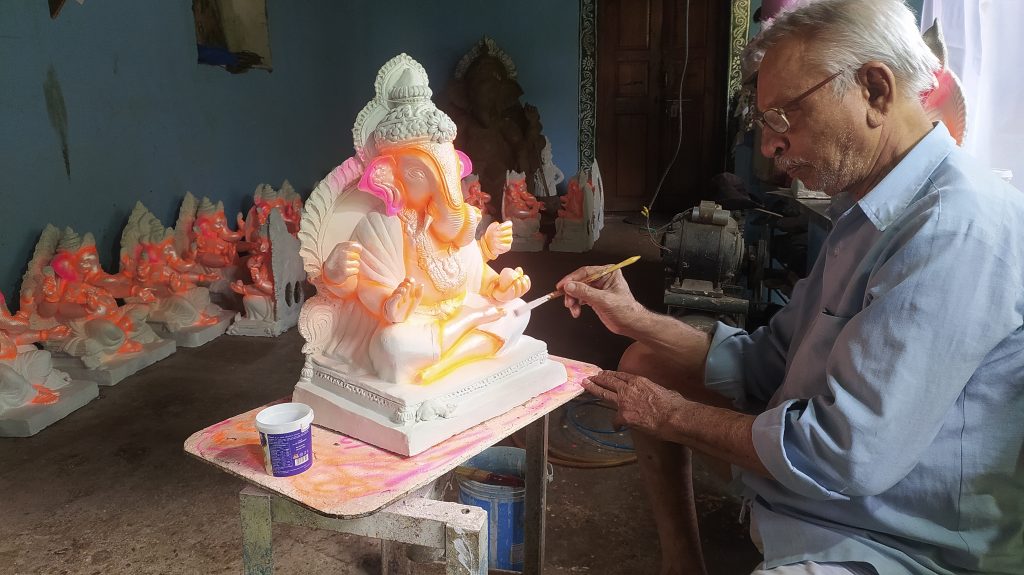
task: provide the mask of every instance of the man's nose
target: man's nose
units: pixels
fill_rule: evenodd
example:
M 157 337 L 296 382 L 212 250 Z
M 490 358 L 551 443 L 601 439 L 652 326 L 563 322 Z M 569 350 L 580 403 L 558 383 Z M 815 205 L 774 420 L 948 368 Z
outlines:
M 780 156 L 788 150 L 788 141 L 783 134 L 780 134 L 767 127 L 761 131 L 760 151 L 766 158 L 772 158 Z

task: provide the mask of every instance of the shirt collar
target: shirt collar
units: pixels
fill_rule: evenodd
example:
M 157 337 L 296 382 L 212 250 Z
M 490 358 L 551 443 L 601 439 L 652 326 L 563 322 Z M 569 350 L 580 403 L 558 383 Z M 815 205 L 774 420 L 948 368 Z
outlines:
M 937 167 L 955 147 L 955 142 L 944 125 L 939 121 L 872 190 L 857 202 L 864 213 L 879 231 L 883 231 L 898 217 L 917 195 Z
M 841 192 L 832 197 L 831 204 L 826 210 L 826 214 L 834 225 L 857 203 L 853 197 L 848 192 Z

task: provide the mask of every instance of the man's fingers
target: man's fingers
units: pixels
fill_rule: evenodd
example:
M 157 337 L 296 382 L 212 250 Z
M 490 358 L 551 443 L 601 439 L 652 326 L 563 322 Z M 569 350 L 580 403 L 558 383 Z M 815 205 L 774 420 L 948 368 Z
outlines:
M 590 381 L 603 388 L 608 389 L 614 392 L 618 392 L 620 388 L 625 382 L 622 378 L 618 377 L 615 372 L 602 371 L 602 372 L 590 377 Z
M 616 380 L 620 382 L 620 385 L 625 384 L 632 383 L 641 378 L 642 377 L 630 373 L 611 370 L 602 370 L 600 374 Z
M 615 432 L 621 432 L 628 429 L 628 423 L 623 417 L 620 411 L 613 420 L 613 428 Z
M 564 297 L 564 305 L 570 312 L 573 318 L 579 318 L 581 309 L 579 301 L 575 298 L 566 294 Z
M 617 394 L 613 391 L 605 388 L 593 381 L 593 378 L 583 379 L 581 384 L 584 389 L 599 399 L 617 403 Z
M 565 285 L 565 292 L 585 304 L 592 305 L 595 303 L 601 304 L 605 302 L 607 298 L 607 294 L 601 290 L 587 285 L 581 282 L 570 282 Z
M 599 271 L 605 268 L 603 266 L 589 266 L 580 268 L 564 277 L 556 285 L 556 289 L 564 289 L 565 284 L 569 282 L 579 282 Z
M 606 289 L 622 276 L 621 270 L 615 270 L 615 271 L 599 278 L 590 284 L 601 289 Z

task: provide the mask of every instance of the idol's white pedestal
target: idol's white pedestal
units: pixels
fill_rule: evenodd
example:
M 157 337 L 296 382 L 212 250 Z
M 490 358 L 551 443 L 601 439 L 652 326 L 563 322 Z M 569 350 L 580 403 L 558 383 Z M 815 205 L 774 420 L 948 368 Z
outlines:
M 213 325 L 189 327 L 172 332 L 163 322 L 148 322 L 158 336 L 165 339 L 172 339 L 178 347 L 191 348 L 200 347 L 224 334 L 230 325 L 236 312 L 223 310 L 218 315 L 218 322 Z
M 460 369 L 429 385 L 388 383 L 375 378 L 350 376 L 326 366 L 317 355 L 308 356 L 299 381 L 293 394 L 293 400 L 312 406 L 315 416 L 314 423 L 340 432 L 376 446 L 404 455 L 414 455 L 452 436 L 509 410 L 565 382 L 568 376 L 563 365 L 548 358 L 546 344 L 524 335 L 514 348 L 498 359 L 486 360 Z
M 513 226 L 513 239 L 511 251 L 516 252 L 536 252 L 543 251 L 546 239 L 544 235 L 539 232 L 540 220 L 539 218 L 528 220 L 521 220 L 514 218 L 511 219 Z
M 516 252 L 538 252 L 543 251 L 545 243 L 545 237 L 539 233 L 532 236 L 524 237 L 514 237 L 511 251 Z
M 571 220 L 562 218 L 558 218 L 555 223 L 556 225 L 556 234 L 549 245 L 551 251 L 578 253 L 590 251 L 593 247 L 594 243 L 594 239 L 587 231 L 587 221 L 583 220 Z
M 59 395 L 59 400 L 55 403 L 47 405 L 35 404 L 30 403 L 4 412 L 0 417 L 0 437 L 29 437 L 63 418 L 98 397 L 98 388 L 96 384 L 90 381 L 82 381 L 74 380 L 56 391 Z
M 125 378 L 173 354 L 177 347 L 173 340 L 162 339 L 143 346 L 143 350 L 135 353 L 123 354 L 99 368 L 91 369 L 85 367 L 80 358 L 60 353 L 53 354 L 53 364 L 55 369 L 68 373 L 73 380 L 88 380 L 104 386 L 113 386 Z
M 226 332 L 230 335 L 252 336 L 259 337 L 276 337 L 288 330 L 297 325 L 298 319 L 298 314 L 290 314 L 284 318 L 280 318 L 275 321 L 257 320 L 245 318 L 241 313 L 238 313 Z

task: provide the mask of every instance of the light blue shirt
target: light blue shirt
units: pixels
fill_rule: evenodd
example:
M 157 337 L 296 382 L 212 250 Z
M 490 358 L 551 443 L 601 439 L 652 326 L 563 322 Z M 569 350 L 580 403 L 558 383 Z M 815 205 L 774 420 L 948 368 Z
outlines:
M 707 360 L 707 386 L 734 399 L 739 408 L 759 412 L 753 427 L 754 448 L 775 480 L 744 473 L 768 568 L 801 561 L 862 561 L 872 564 L 880 574 L 1024 573 L 1024 194 L 979 167 L 959 149 L 940 123 L 868 194 L 856 203 L 838 196 L 831 207 L 834 225 L 809 276 L 796 285 L 790 301 L 767 325 L 750 334 L 718 324 Z

